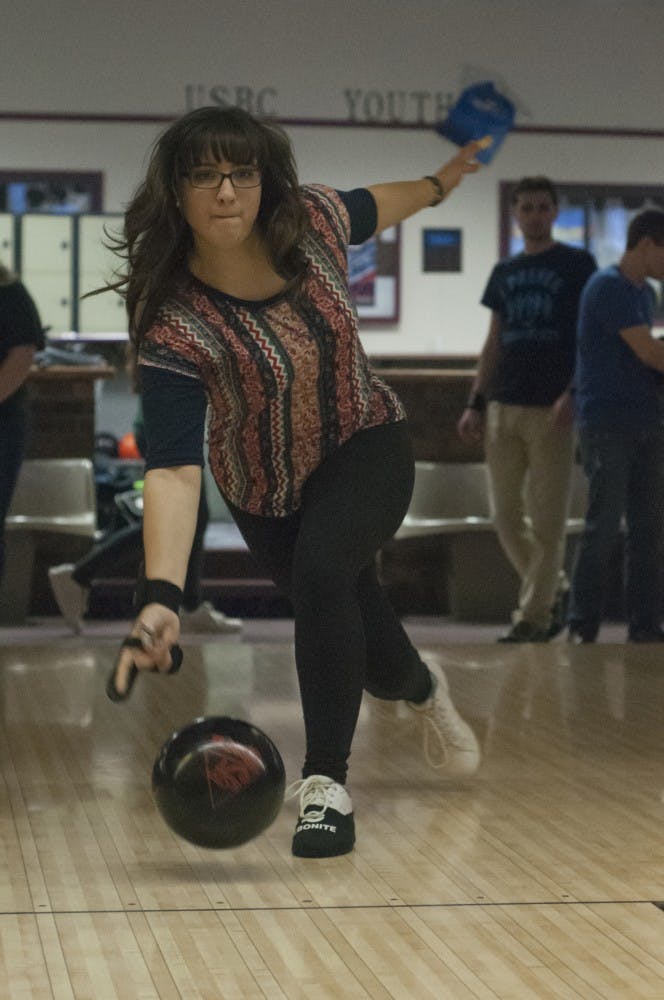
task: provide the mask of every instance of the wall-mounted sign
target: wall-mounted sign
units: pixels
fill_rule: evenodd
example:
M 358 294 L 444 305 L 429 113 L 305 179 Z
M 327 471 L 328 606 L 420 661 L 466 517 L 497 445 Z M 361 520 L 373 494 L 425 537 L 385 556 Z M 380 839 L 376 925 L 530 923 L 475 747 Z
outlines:
M 446 92 L 421 89 L 407 90 L 386 90 L 353 88 L 349 87 L 342 90 L 334 99 L 339 109 L 338 114 L 332 113 L 331 118 L 336 121 L 372 124 L 384 123 L 423 124 L 434 125 L 445 118 L 453 101 L 453 94 Z M 238 84 L 216 84 L 190 83 L 185 85 L 185 103 L 187 111 L 208 105 L 237 106 L 259 116 L 284 117 L 284 109 L 280 106 L 278 89 L 270 85 L 262 86 Z
M 462 231 L 458 229 L 426 228 L 422 230 L 423 240 L 423 272 L 461 272 Z

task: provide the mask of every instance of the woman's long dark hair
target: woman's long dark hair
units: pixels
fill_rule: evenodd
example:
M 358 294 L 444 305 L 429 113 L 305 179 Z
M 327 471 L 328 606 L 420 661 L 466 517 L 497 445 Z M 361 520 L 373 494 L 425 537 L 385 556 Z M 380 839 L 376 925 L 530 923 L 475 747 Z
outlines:
M 308 228 L 308 219 L 300 193 L 291 143 L 284 131 L 276 125 L 259 121 L 241 108 L 204 107 L 184 115 L 162 133 L 153 149 L 145 178 L 126 209 L 123 234 L 116 239 L 110 238 L 111 248 L 126 261 L 126 267 L 107 288 L 118 291 L 126 300 L 131 341 L 135 352 L 161 305 L 171 292 L 174 280 L 184 271 L 192 243 L 191 231 L 176 202 L 183 178 L 193 167 L 210 158 L 238 164 L 254 163 L 262 171 L 262 194 L 257 223 L 276 272 L 288 282 L 289 291 L 296 293 L 300 288 L 307 265 L 301 243 Z

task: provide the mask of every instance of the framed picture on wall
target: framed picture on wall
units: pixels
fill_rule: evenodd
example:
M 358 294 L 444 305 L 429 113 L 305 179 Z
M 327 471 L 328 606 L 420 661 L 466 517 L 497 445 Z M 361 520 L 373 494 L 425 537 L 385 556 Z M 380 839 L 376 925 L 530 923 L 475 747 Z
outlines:
M 0 170 L 0 211 L 14 214 L 39 213 L 69 215 L 87 212 L 100 212 L 102 208 L 102 187 L 103 177 L 101 172 Z
M 400 226 L 394 226 L 389 228 L 362 244 L 348 247 L 349 282 L 352 296 L 362 324 L 398 322 L 399 316 Z

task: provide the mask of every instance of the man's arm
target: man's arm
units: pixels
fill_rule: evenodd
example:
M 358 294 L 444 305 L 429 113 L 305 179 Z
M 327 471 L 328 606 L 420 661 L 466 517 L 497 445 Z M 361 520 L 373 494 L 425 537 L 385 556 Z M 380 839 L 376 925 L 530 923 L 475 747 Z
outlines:
M 500 317 L 497 311 L 492 311 L 489 331 L 480 355 L 476 375 L 468 402 L 457 425 L 457 431 L 462 440 L 470 442 L 478 440 L 482 437 L 484 428 L 484 413 L 486 406 L 486 398 L 492 384 L 497 366 L 500 353 Z
M 649 326 L 644 324 L 620 330 L 620 335 L 627 344 L 634 352 L 642 363 L 660 372 L 664 372 L 664 344 L 653 337 Z
M 500 315 L 494 310 L 491 314 L 490 325 L 486 340 L 479 358 L 476 376 L 473 386 L 473 393 L 486 397 L 490 390 L 497 366 L 500 352 Z

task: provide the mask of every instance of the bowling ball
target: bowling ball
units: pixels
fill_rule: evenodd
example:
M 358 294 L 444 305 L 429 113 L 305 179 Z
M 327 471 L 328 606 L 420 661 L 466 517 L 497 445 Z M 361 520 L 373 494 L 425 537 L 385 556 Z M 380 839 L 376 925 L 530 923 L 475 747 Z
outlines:
M 163 745 L 155 761 L 152 776 L 153 795 L 161 815 L 173 831 L 186 840 L 198 846 L 218 849 L 238 847 L 264 831 L 275 819 L 283 802 L 285 787 L 285 771 L 282 759 L 274 743 L 257 727 L 245 721 L 228 717 L 218 716 L 197 719 L 172 734 Z
M 138 448 L 135 436 L 133 432 L 126 432 L 120 439 L 118 443 L 118 457 L 125 459 L 141 459 L 141 454 Z

